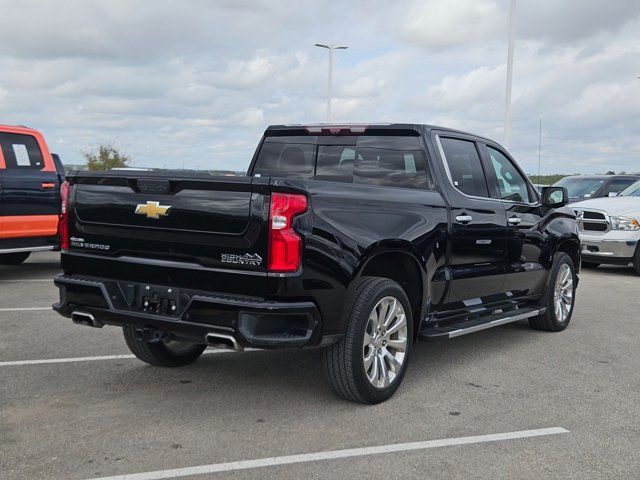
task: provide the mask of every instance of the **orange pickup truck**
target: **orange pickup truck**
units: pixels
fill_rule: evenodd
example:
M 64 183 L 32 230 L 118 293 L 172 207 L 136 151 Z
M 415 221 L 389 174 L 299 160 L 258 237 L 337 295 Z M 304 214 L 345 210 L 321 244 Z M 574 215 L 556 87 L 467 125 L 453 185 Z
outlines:
M 59 248 L 59 220 L 61 211 L 60 188 L 64 173 L 58 158 L 51 154 L 42 135 L 35 130 L 20 126 L 10 126 L 0 125 L 0 264 L 15 265 L 24 262 L 33 251 L 48 250 L 55 250 Z

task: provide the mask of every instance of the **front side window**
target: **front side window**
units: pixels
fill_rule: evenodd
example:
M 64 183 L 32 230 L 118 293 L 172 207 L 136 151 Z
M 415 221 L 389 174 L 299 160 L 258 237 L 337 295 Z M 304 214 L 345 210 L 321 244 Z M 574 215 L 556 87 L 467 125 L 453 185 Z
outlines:
M 620 196 L 640 196 L 640 181 L 637 181 L 622 192 L 621 192 Z
M 497 181 L 498 198 L 509 201 L 529 203 L 531 200 L 527 181 L 520 173 L 510 159 L 499 151 L 489 146 L 487 146 L 491 162 Z
M 467 195 L 479 197 L 489 197 L 485 174 L 482 165 L 481 160 L 474 142 L 465 140 L 450 138 L 441 138 L 440 140 L 453 185 L 460 191 Z
M 42 154 L 37 141 L 33 136 L 29 135 L 0 132 L 0 144 L 7 169 L 19 169 L 23 168 L 28 169 L 41 170 L 44 166 Z
M 610 182 L 605 189 L 605 196 L 616 196 L 626 189 L 634 183 L 634 179 L 617 179 Z

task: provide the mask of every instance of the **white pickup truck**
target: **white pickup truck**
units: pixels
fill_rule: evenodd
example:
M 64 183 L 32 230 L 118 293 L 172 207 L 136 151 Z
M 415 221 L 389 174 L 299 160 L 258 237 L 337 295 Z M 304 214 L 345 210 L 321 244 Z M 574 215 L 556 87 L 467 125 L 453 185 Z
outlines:
M 576 212 L 579 226 L 579 231 L 582 242 L 582 265 L 586 267 L 593 267 L 601 264 L 632 265 L 640 276 L 640 180 L 623 191 L 617 196 L 587 200 L 572 206 Z

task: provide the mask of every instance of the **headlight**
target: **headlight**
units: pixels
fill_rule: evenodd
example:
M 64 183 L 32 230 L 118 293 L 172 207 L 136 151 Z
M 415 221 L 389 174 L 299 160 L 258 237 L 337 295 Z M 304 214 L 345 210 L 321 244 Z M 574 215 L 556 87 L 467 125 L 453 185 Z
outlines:
M 618 217 L 612 216 L 611 218 L 612 228 L 616 230 L 635 231 L 640 229 L 640 224 L 636 218 L 622 216 Z

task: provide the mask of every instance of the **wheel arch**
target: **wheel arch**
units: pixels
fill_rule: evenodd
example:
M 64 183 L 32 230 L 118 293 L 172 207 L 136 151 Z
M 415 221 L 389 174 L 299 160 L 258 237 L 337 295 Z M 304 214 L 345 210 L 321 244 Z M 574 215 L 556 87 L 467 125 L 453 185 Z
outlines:
M 364 277 L 379 277 L 388 278 L 399 284 L 405 292 L 410 302 L 412 313 L 414 341 L 417 336 L 425 305 L 424 299 L 425 286 L 427 277 L 425 271 L 415 253 L 411 251 L 409 245 L 402 246 L 398 245 L 378 245 L 363 259 L 350 284 L 347 304 L 351 304 L 357 286 Z M 343 319 L 343 326 L 348 321 L 350 312 L 345 312 Z
M 563 252 L 569 255 L 573 262 L 576 273 L 580 271 L 581 262 L 580 243 L 574 239 L 570 238 L 562 240 L 559 244 L 557 248 L 557 252 Z

